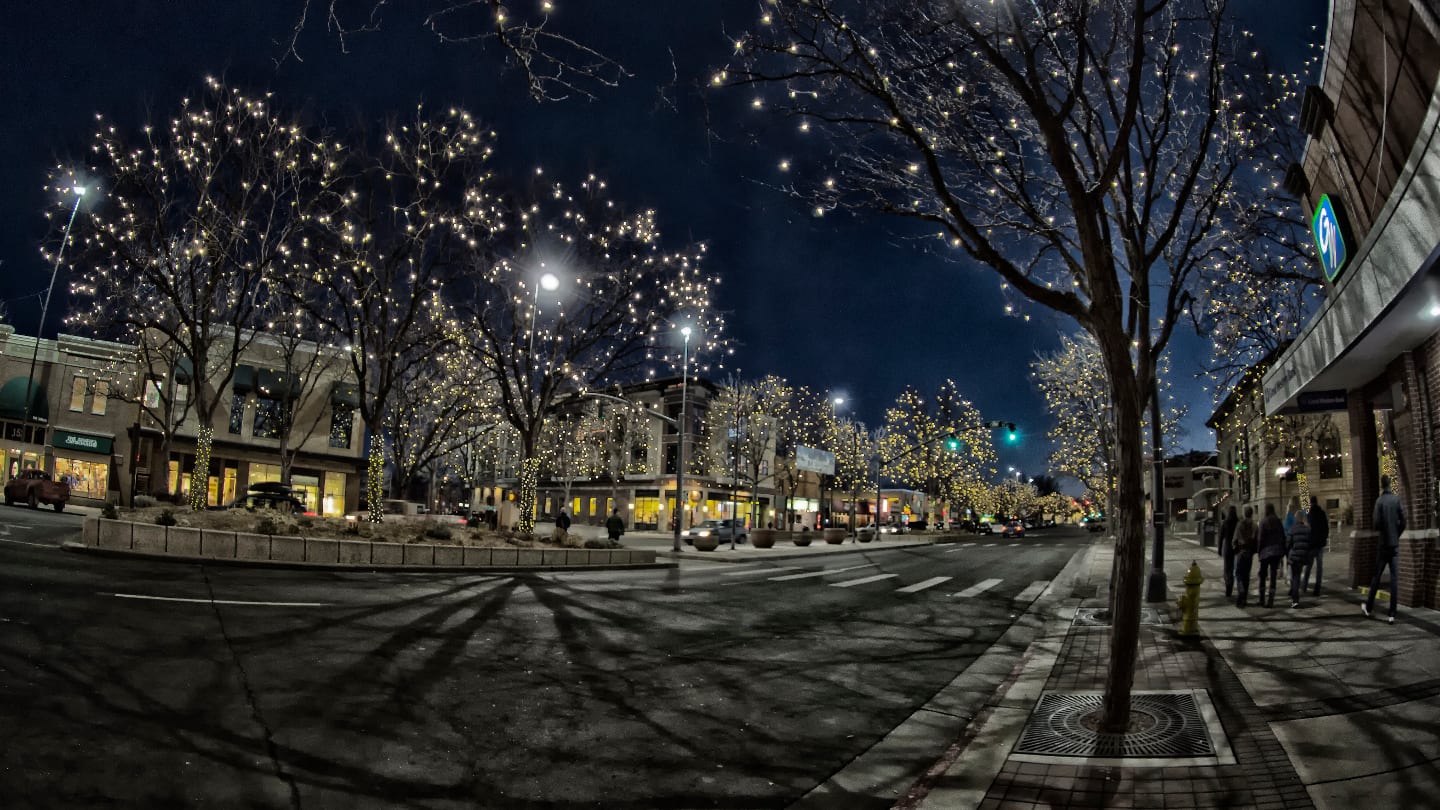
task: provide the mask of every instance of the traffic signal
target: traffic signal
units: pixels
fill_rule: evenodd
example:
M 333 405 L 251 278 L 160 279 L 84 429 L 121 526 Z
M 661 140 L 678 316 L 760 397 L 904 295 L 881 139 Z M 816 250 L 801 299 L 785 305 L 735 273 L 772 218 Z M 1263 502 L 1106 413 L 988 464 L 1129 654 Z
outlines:
M 1007 441 L 1014 444 L 1018 439 L 1018 435 L 1014 423 L 1007 423 L 1008 434 L 1007 435 Z
M 959 452 L 961 448 L 961 441 L 955 434 L 949 434 L 946 438 L 944 443 L 945 449 L 949 452 Z

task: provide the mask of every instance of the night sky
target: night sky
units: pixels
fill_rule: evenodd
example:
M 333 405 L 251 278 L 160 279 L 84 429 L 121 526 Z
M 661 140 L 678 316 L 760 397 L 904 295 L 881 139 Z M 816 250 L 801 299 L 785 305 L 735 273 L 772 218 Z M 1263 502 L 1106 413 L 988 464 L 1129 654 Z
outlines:
M 892 235 L 891 223 L 835 216 L 815 220 L 801 203 L 776 191 L 778 161 L 797 145 L 771 121 L 748 109 L 744 92 L 702 94 L 698 89 L 727 57 L 733 36 L 750 27 L 757 6 L 754 0 L 560 0 L 555 26 L 617 59 L 634 76 L 590 101 L 578 98 L 540 106 L 530 100 L 515 74 L 503 72 L 498 50 L 440 43 L 394 3 L 386 9 L 381 32 L 351 38 L 347 55 L 315 13 L 298 49 L 304 61 L 280 60 L 300 5 L 299 0 L 266 0 L 257 3 L 196 0 L 51 0 L 9 4 L 2 32 L 0 160 L 0 298 L 18 332 L 33 334 L 50 269 L 37 254 L 45 229 L 43 184 L 50 165 L 82 159 L 100 111 L 132 139 L 146 121 L 164 122 L 209 74 L 243 90 L 272 90 L 278 110 L 299 112 L 338 131 L 375 125 L 422 102 L 431 107 L 464 106 L 498 133 L 497 169 L 518 174 L 541 166 L 555 179 L 572 180 L 593 172 L 609 180 L 615 197 L 635 206 L 654 206 L 672 247 L 694 238 L 710 244 L 710 269 L 724 279 L 719 301 L 737 346 L 734 364 L 747 378 L 775 372 L 795 383 L 845 394 L 856 405 L 852 413 L 873 426 L 906 384 L 929 390 L 951 377 L 987 418 L 1015 422 L 1023 435 L 1018 445 L 999 444 L 1000 463 L 1036 475 L 1045 469 L 1047 416 L 1028 382 L 1027 363 L 1075 325 L 1030 305 L 1031 321 L 1005 316 L 997 277 L 987 270 L 941 260 Z M 1277 63 L 1296 67 L 1322 35 L 1326 4 L 1320 0 L 1237 2 Z M 1191 335 L 1175 347 L 1176 393 L 1192 401 L 1186 447 L 1213 447 L 1213 436 L 1202 427 L 1212 403 L 1194 378 L 1206 349 Z M 58 295 L 44 330 L 50 336 L 62 319 Z

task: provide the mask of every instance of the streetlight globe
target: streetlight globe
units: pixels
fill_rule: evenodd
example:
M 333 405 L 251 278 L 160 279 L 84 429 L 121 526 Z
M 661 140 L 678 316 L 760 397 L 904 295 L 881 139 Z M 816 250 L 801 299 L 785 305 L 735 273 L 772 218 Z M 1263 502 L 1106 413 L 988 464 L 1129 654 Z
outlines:
M 692 329 L 689 325 L 681 328 L 681 332 L 684 337 L 688 340 L 692 333 Z
M 72 187 L 73 192 L 78 196 L 83 196 L 87 190 L 85 186 L 76 185 Z
M 844 406 L 846 399 L 842 396 L 836 396 L 832 398 L 833 405 L 837 406 Z
M 547 272 L 540 277 L 540 286 L 547 291 L 553 291 L 558 289 L 559 283 L 558 277 L 551 273 Z

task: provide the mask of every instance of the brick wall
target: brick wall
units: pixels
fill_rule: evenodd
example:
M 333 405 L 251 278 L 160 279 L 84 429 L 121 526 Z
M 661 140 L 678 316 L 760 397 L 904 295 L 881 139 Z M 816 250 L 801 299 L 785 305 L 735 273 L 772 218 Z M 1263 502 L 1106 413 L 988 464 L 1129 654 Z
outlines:
M 1350 435 L 1350 459 L 1352 467 L 1352 502 L 1354 506 L 1354 531 L 1350 552 L 1350 576 L 1352 586 L 1369 585 L 1374 569 L 1376 542 L 1372 529 L 1372 506 L 1378 494 L 1378 449 L 1373 412 L 1369 399 L 1359 391 L 1351 391 L 1348 403 L 1348 419 Z

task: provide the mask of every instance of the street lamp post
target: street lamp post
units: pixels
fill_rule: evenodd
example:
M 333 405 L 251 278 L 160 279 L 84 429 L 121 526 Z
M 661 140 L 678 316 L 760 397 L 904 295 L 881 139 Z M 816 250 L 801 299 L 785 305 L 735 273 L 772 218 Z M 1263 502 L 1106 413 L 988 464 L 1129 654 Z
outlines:
M 680 330 L 684 340 L 682 368 L 682 399 L 679 417 L 676 480 L 676 493 L 673 534 L 673 551 L 677 552 L 681 551 L 681 537 L 683 508 L 681 504 L 685 501 L 684 483 L 685 465 L 686 413 L 688 405 L 688 346 L 692 330 L 688 325 Z
M 58 249 L 46 294 L 42 306 L 42 310 L 36 332 L 24 403 L 23 416 L 27 442 L 29 439 L 30 422 L 32 415 L 32 399 L 35 371 L 38 360 L 38 352 L 42 333 L 58 272 L 73 223 L 78 213 L 78 208 L 86 190 L 83 186 L 72 186 L 76 198 L 72 207 L 72 211 L 62 236 L 62 241 Z

